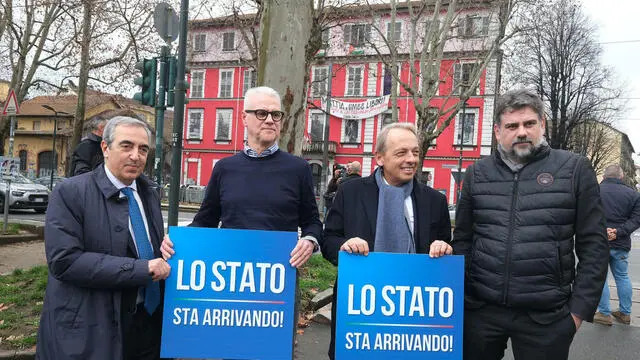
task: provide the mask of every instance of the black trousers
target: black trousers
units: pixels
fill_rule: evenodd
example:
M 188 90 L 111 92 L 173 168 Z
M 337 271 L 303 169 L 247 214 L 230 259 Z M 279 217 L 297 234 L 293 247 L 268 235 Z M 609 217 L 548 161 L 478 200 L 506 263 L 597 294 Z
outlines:
M 143 303 L 138 304 L 135 314 L 130 314 L 128 320 L 123 322 L 123 330 L 124 360 L 156 360 L 160 359 L 160 342 L 161 336 L 162 314 L 161 308 L 156 309 L 153 315 L 149 315 L 144 308 Z
M 564 360 L 568 358 L 569 349 L 576 331 L 574 322 L 570 312 L 550 324 L 543 324 L 533 321 L 527 311 L 491 305 L 486 305 L 478 309 L 465 309 L 464 318 L 464 333 L 463 360 L 485 360 L 502 359 L 510 337 L 515 360 Z

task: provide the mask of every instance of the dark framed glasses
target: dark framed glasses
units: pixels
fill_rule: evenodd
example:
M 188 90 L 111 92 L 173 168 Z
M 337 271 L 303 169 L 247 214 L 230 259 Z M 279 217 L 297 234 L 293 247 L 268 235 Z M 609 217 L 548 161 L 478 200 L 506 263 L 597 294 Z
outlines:
M 247 113 L 253 113 L 256 117 L 257 119 L 261 121 L 265 121 L 267 119 L 268 115 L 271 115 L 273 122 L 277 122 L 281 121 L 285 113 L 281 111 L 272 111 L 270 112 L 266 110 L 262 109 L 257 109 L 253 110 L 243 110 Z

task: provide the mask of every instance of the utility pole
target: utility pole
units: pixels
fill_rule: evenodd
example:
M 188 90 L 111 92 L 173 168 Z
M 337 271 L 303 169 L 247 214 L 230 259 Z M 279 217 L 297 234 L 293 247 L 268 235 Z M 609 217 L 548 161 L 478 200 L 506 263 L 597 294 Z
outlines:
M 170 226 L 174 226 L 178 224 L 179 183 L 182 161 L 181 163 L 184 114 L 185 99 L 186 93 L 185 69 L 186 57 L 187 34 L 188 16 L 189 0 L 181 0 L 179 35 L 179 49 L 177 66 L 174 116 L 172 138 L 172 163 L 170 186 L 168 224 Z
M 330 125 L 331 94 L 332 88 L 332 63 L 329 63 L 327 79 L 328 83 L 327 87 L 326 102 L 326 118 L 324 126 L 323 147 L 323 170 L 326 175 L 321 177 L 321 189 L 323 190 L 322 194 L 326 193 L 328 184 L 327 180 L 331 173 L 328 162 L 329 135 Z M 323 211 L 326 208 L 325 203 L 324 196 L 320 196 Z
M 464 132 L 466 113 L 465 115 L 466 105 L 466 99 L 463 102 L 461 118 L 459 134 L 460 138 L 460 150 L 458 167 L 457 188 L 456 206 L 458 205 L 460 198 L 461 194 L 462 178 L 462 164 L 463 156 L 464 136 Z

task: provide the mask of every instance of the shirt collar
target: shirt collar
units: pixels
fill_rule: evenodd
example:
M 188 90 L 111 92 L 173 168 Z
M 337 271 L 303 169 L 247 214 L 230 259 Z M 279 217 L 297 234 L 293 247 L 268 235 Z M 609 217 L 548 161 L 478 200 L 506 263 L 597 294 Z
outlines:
M 131 185 L 126 185 L 113 175 L 113 174 L 108 168 L 106 164 L 105 163 L 104 167 L 107 177 L 115 187 L 119 190 L 120 190 L 125 187 L 129 187 L 133 189 L 135 191 L 137 191 L 137 188 L 136 181 L 133 181 Z
M 276 142 L 271 146 L 263 151 L 262 153 L 258 153 L 247 144 L 249 143 L 245 141 L 244 146 L 243 152 L 248 156 L 254 158 L 260 158 L 269 156 L 273 154 L 277 151 L 279 150 L 279 148 L 277 142 Z

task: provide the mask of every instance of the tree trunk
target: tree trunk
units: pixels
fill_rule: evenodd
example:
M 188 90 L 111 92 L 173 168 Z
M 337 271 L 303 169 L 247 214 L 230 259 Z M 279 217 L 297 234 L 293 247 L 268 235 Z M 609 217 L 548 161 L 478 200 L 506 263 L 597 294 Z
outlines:
M 313 25 L 313 4 L 311 0 L 272 0 L 264 2 L 261 25 L 261 41 L 259 50 L 258 69 L 258 84 L 271 87 L 281 94 L 283 110 L 286 114 L 282 122 L 281 133 L 279 143 L 281 149 L 301 157 L 304 136 L 306 101 L 309 76 L 309 66 L 314 54 L 309 44 Z
M 80 142 L 83 128 L 86 104 L 85 100 L 88 81 L 89 69 L 90 65 L 89 52 L 91 41 L 92 2 L 92 0 L 85 0 L 83 3 L 83 27 L 81 47 L 81 63 L 79 81 L 77 91 L 77 105 L 73 128 L 73 133 L 67 153 L 66 165 L 69 165 L 70 154 Z

